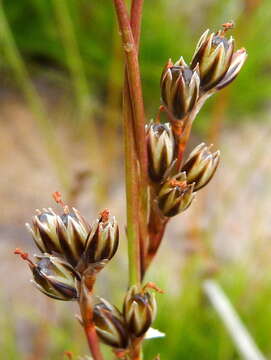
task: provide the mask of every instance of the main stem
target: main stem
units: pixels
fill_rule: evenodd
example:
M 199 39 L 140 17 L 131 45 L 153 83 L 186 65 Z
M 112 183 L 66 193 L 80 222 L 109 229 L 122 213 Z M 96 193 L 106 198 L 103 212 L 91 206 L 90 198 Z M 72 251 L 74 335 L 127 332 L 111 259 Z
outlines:
M 130 94 L 134 117 L 134 126 L 137 143 L 136 145 L 141 169 L 141 175 L 146 179 L 147 171 L 147 151 L 145 133 L 145 119 L 143 99 L 139 66 L 137 49 L 139 41 L 139 30 L 134 30 L 137 38 L 137 43 L 135 42 L 127 10 L 123 0 L 114 0 L 120 30 L 122 38 L 123 48 L 124 48 L 127 70 Z M 134 26 L 139 26 L 140 24 L 138 17 L 132 16 Z M 138 9 L 138 5 L 133 7 Z
M 141 172 L 139 180 L 140 199 L 139 218 L 140 228 L 139 226 L 140 236 L 140 249 L 141 263 L 140 261 L 141 269 L 141 281 L 142 281 L 144 274 L 145 265 L 147 256 L 148 246 L 148 240 L 149 236 L 148 231 L 148 198 L 147 191 L 149 182 L 148 179 L 148 170 L 147 147 L 145 133 L 145 122 L 143 117 L 139 123 L 134 119 L 134 130 L 139 126 L 138 134 L 140 137 L 138 142 L 137 140 L 138 145 L 141 149 L 143 146 L 145 150 L 142 158 L 140 158 L 140 166 Z M 131 9 L 130 24 L 134 40 L 135 45 L 137 52 L 137 60 L 138 58 L 140 41 L 141 27 L 143 6 L 144 0 L 132 0 Z M 140 78 L 140 72 L 139 74 L 139 80 Z
M 131 102 L 126 71 L 125 73 L 125 77 L 123 93 L 123 121 L 124 137 L 125 159 L 126 187 L 126 196 L 127 218 L 127 232 L 128 246 L 129 268 L 129 281 L 130 285 L 139 284 L 141 276 L 140 253 L 140 237 L 138 220 L 139 206 L 137 172 L 137 160 L 136 156 L 132 122 L 133 118 L 133 115 L 131 107 Z
M 127 230 L 129 257 L 130 284 L 141 284 L 141 273 L 145 259 L 147 234 L 147 188 L 148 184 L 147 159 L 147 150 L 145 132 L 145 118 L 139 66 L 138 59 L 138 49 L 139 45 L 143 0 L 132 0 L 131 13 L 131 19 L 129 19 L 128 13 L 123 0 L 114 0 L 119 26 L 121 33 L 126 62 L 123 99 L 124 121 L 125 155 L 126 181 L 127 217 Z M 142 359 L 141 341 L 132 346 L 131 359 L 136 360 Z
M 146 211 L 147 207 L 147 186 L 148 182 L 147 175 L 147 151 L 145 133 L 145 119 L 141 83 L 137 49 L 139 41 L 142 7 L 143 2 L 140 0 L 133 0 L 132 7 L 131 21 L 136 40 L 134 40 L 133 34 L 127 9 L 123 0 L 114 0 L 115 7 L 122 39 L 125 56 L 126 64 L 124 91 L 124 128 L 125 146 L 126 168 L 127 218 L 127 232 L 129 247 L 130 279 L 130 283 L 134 283 L 136 277 L 136 283 L 140 282 L 141 265 L 144 260 L 146 247 L 144 241 L 146 237 L 147 231 Z M 135 270 L 131 267 L 139 267 Z

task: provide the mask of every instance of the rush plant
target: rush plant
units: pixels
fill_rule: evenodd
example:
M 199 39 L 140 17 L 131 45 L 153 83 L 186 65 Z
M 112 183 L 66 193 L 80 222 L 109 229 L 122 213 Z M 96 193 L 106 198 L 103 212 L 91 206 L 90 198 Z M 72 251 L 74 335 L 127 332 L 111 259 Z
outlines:
M 62 205 L 63 211 L 59 216 L 51 209 L 43 209 L 34 216 L 32 225 L 26 225 L 41 253 L 33 262 L 24 251 L 16 249 L 16 253 L 26 260 L 33 274 L 33 284 L 42 292 L 53 299 L 78 302 L 81 314 L 79 318 L 86 335 L 92 355 L 94 360 L 103 360 L 99 345 L 99 340 L 111 347 L 116 357 L 121 359 L 138 360 L 143 358 L 141 343 L 155 331 L 150 330 L 157 311 L 155 292 L 162 292 L 154 283 L 144 283 L 144 277 L 159 248 L 167 225 L 171 218 L 185 211 L 192 203 L 200 189 L 207 185 L 214 175 L 219 163 L 220 155 L 219 151 L 211 152 L 211 147 L 202 143 L 185 157 L 185 152 L 190 135 L 194 119 L 207 99 L 233 81 L 240 71 L 247 57 L 245 49 L 235 50 L 235 43 L 233 37 L 227 38 L 227 31 L 232 28 L 232 23 L 223 24 L 222 29 L 215 33 L 204 32 L 199 41 L 189 66 L 182 57 L 174 63 L 169 59 L 162 72 L 160 84 L 161 90 L 161 102 L 156 119 L 147 124 L 144 109 L 139 62 L 138 58 L 143 0 L 133 0 L 129 14 L 124 0 L 113 0 L 119 25 L 125 59 L 123 94 L 123 118 L 126 184 L 127 216 L 127 232 L 129 267 L 129 286 L 123 300 L 123 307 L 119 309 L 93 292 L 96 278 L 117 251 L 119 240 L 119 229 L 115 219 L 108 210 L 102 211 L 92 225 L 83 217 L 79 211 L 64 204 L 59 193 L 53 193 L 56 202 Z M 160 118 L 161 111 L 165 114 L 168 122 L 162 123 Z

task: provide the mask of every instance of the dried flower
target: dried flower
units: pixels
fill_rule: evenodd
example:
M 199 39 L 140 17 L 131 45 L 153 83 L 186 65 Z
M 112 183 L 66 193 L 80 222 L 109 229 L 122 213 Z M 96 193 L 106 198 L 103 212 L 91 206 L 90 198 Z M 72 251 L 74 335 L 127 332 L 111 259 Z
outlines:
M 199 94 L 199 89 L 200 81 L 197 66 L 192 70 L 184 61 L 182 57 L 181 59 L 174 64 L 169 60 L 162 74 L 160 83 L 161 89 L 161 94 L 164 105 L 169 112 L 173 114 L 175 118 L 179 119 L 183 119 L 193 108 L 198 98 Z
M 123 310 L 124 317 L 129 330 L 134 336 L 139 337 L 144 335 L 151 325 L 154 320 L 156 316 L 157 307 L 155 298 L 153 293 L 151 293 L 134 285 L 128 291 L 124 301 Z
M 191 204 L 195 196 L 194 189 L 194 183 L 188 184 L 185 172 L 181 172 L 181 173 L 172 178 L 165 181 L 160 190 L 158 194 L 158 205 L 164 216 L 171 217 L 176 215 L 186 210 Z
M 218 151 L 211 153 L 210 148 L 204 144 L 206 143 L 202 143 L 196 147 L 190 154 L 183 167 L 182 166 L 182 171 L 186 172 L 187 182 L 190 183 L 195 183 L 194 187 L 194 191 L 198 190 L 205 186 L 210 181 L 214 174 L 218 166 L 220 158 L 220 152 Z
M 230 66 L 222 80 L 216 85 L 216 89 L 219 90 L 223 88 L 229 84 L 236 78 L 240 71 L 247 57 L 247 53 L 245 49 L 243 48 L 238 50 L 233 54 Z
M 53 256 L 48 254 L 45 254 L 41 256 L 35 256 L 38 260 L 37 264 L 31 263 L 29 265 L 32 271 L 34 279 L 32 281 L 37 288 L 46 295 L 55 299 L 62 300 L 74 300 L 78 298 L 78 293 L 76 287 L 76 280 L 80 280 L 80 276 L 73 268 L 70 264 L 63 260 L 58 257 Z
M 199 67 L 200 77 L 200 85 L 203 90 L 207 91 L 215 87 L 219 89 L 225 86 L 235 79 L 244 63 L 246 59 L 247 54 L 245 49 L 240 49 L 234 53 L 234 40 L 232 36 L 228 40 L 225 36 L 225 32 L 231 27 L 225 24 L 223 30 L 220 30 L 216 33 L 209 33 L 209 30 L 206 30 L 201 37 L 197 45 L 191 64 L 191 68 Z
M 100 298 L 101 302 L 95 305 L 93 313 L 93 318 L 97 333 L 100 339 L 106 344 L 112 347 L 120 349 L 126 349 L 129 343 L 129 335 L 125 323 L 123 316 L 118 309 L 105 300 Z
M 37 210 L 38 214 L 33 217 L 33 226 L 26 224 L 27 228 L 31 233 L 34 240 L 41 252 L 45 253 L 62 255 L 74 266 L 77 264 L 85 248 L 86 241 L 90 230 L 90 226 L 83 218 L 78 211 L 74 208 L 71 213 L 65 206 L 63 215 L 59 216 L 54 213 L 52 209 L 43 209 L 43 212 Z
M 65 206 L 63 215 L 57 217 L 57 233 L 59 238 L 59 242 L 61 246 L 62 252 L 67 260 L 74 266 L 76 266 L 85 250 L 86 245 L 88 236 L 91 230 L 90 226 L 84 219 L 79 212 L 79 211 L 74 208 L 70 212 Z
M 161 181 L 165 173 L 172 163 L 174 159 L 175 142 L 170 123 L 161 124 L 159 123 L 151 123 L 146 129 L 148 151 L 149 165 L 149 172 L 150 178 L 154 181 Z
M 43 212 L 37 209 L 37 215 L 34 216 L 32 220 L 33 225 L 32 227 L 27 222 L 26 227 L 30 232 L 37 246 L 41 252 L 52 254 L 53 253 L 60 253 L 62 252 L 57 233 L 56 228 L 57 230 L 57 222 L 58 216 L 50 209 L 43 209 Z
M 119 230 L 116 222 L 115 217 L 111 217 L 108 210 L 104 210 L 96 221 L 92 228 L 81 215 L 78 210 L 73 208 L 71 212 L 64 204 L 64 213 L 60 216 L 56 215 L 52 209 L 46 209 L 42 212 L 38 210 L 38 214 L 33 219 L 33 226 L 26 224 L 41 252 L 64 257 L 73 267 L 82 272 L 91 264 L 102 262 L 106 260 L 110 260 L 114 255 L 117 249 L 119 241 Z
M 100 216 L 97 220 L 95 225 L 93 226 L 93 230 L 90 234 L 87 241 L 86 248 L 84 255 L 84 260 L 87 264 L 100 262 L 104 260 L 109 260 L 113 257 L 117 250 L 119 242 L 119 229 L 115 217 L 110 216 L 109 210 L 104 210 L 100 215 Z

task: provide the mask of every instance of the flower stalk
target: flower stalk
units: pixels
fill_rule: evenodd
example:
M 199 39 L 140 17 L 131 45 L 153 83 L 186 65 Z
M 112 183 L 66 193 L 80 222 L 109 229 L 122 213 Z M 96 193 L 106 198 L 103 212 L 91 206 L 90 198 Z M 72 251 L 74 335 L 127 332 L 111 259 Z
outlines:
M 147 190 L 148 182 L 147 159 L 147 148 L 145 134 L 145 118 L 138 57 L 138 50 L 142 9 L 143 1 L 133 1 L 132 6 L 131 20 L 129 17 L 127 9 L 123 0 L 114 0 L 115 7 L 121 34 L 126 63 L 125 80 L 123 96 L 124 112 L 124 128 L 125 144 L 126 170 L 130 169 L 134 171 L 134 180 L 129 179 L 131 175 L 126 171 L 127 220 L 127 232 L 129 247 L 129 255 L 130 271 L 130 283 L 132 284 L 136 278 L 140 278 L 146 251 L 147 225 Z M 132 194 L 139 198 L 137 202 L 134 198 Z M 136 271 L 132 268 L 139 267 Z M 139 174 L 137 167 L 139 162 Z M 136 225 L 135 222 L 139 222 L 139 226 Z M 136 241 L 136 245 L 132 244 Z M 135 143 L 134 139 L 138 140 Z
M 95 282 L 95 277 L 92 277 L 87 280 L 87 284 L 84 282 L 81 283 L 80 295 L 79 306 L 80 307 L 82 324 L 87 339 L 88 345 L 94 360 L 104 360 L 100 349 L 98 336 L 97 335 L 93 318 L 93 306 L 92 301 L 93 289 Z
M 127 77 L 125 75 L 125 80 L 123 98 L 123 118 L 124 138 L 125 160 L 126 193 L 127 221 L 128 256 L 129 260 L 129 281 L 130 285 L 139 283 L 141 276 L 140 251 L 140 236 L 138 222 L 139 205 L 138 198 L 137 163 L 133 133 L 132 122 L 133 114 L 131 108 L 131 104 L 130 95 L 128 87 Z
M 114 0 L 115 7 L 122 39 L 126 62 L 125 73 L 123 99 L 123 109 L 124 115 L 123 119 L 125 150 L 126 188 L 127 218 L 127 231 L 128 245 L 129 267 L 129 279 L 130 285 L 140 284 L 142 277 L 142 272 L 145 266 L 147 230 L 147 191 L 148 181 L 147 146 L 145 134 L 145 118 L 138 57 L 143 0 L 133 0 L 131 7 L 131 15 L 130 20 L 123 0 Z M 141 344 L 143 339 L 131 342 L 131 359 L 136 360 L 142 359 L 142 355 Z

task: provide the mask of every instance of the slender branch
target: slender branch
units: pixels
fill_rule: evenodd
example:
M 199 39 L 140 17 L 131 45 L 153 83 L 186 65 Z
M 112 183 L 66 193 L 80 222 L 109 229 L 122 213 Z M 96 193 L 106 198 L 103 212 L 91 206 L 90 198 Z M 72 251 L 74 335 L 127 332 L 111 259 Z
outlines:
M 103 360 L 102 354 L 101 354 L 99 346 L 99 342 L 95 328 L 94 324 L 93 323 L 85 327 L 84 328 L 85 332 L 89 347 L 90 350 L 94 360 Z
M 135 177 L 137 177 L 136 193 L 139 198 L 139 204 L 136 209 L 135 201 L 127 204 L 130 207 L 135 206 L 133 213 L 134 218 L 130 220 L 134 223 L 139 221 L 139 227 L 137 231 L 134 224 L 127 224 L 127 229 L 134 227 L 133 236 L 134 240 L 139 243 L 139 251 L 140 261 L 131 260 L 134 265 L 135 263 L 141 267 L 144 262 L 145 254 L 147 249 L 146 245 L 147 235 L 147 189 L 148 183 L 147 160 L 147 153 L 145 131 L 145 119 L 139 66 L 137 49 L 139 42 L 140 27 L 141 21 L 142 1 L 134 0 L 132 6 L 134 11 L 131 16 L 131 18 L 138 43 L 135 44 L 129 18 L 128 13 L 123 0 L 114 0 L 120 30 L 122 35 L 122 39 L 126 62 L 126 70 L 124 92 L 124 105 L 130 107 L 128 116 L 126 116 L 126 121 L 132 122 L 128 125 L 130 128 L 128 139 L 129 142 L 133 138 L 139 162 L 139 169 L 136 169 Z M 138 249 L 138 244 L 132 247 L 134 250 Z M 127 93 L 129 93 L 129 102 L 126 101 Z M 127 198 L 132 198 L 133 194 L 127 195 Z M 129 158 L 136 163 L 136 158 Z M 139 252 L 135 250 L 134 259 L 136 254 Z M 131 152 L 126 155 L 131 156 Z M 126 178 L 131 175 L 126 174 Z M 140 236 L 135 233 L 140 232 Z M 132 242 L 131 238 L 127 241 Z M 133 166 L 137 167 L 137 164 Z
M 82 321 L 82 325 L 84 329 L 90 350 L 94 360 L 104 360 L 99 346 L 99 341 L 93 320 L 93 308 L 92 297 L 93 289 L 96 279 L 95 272 L 98 272 L 99 270 L 94 268 L 92 272 L 82 278 L 80 289 L 80 295 L 79 304 L 81 313 Z
M 141 272 L 140 259 L 140 243 L 139 234 L 138 217 L 139 209 L 138 196 L 137 165 L 137 161 L 136 157 L 132 123 L 133 119 L 133 115 L 131 109 L 131 101 L 126 72 L 125 74 L 125 78 L 123 94 L 123 120 L 124 136 L 125 158 L 126 189 L 127 223 L 128 252 L 129 260 L 129 279 L 130 285 L 140 283 Z
M 147 270 L 154 258 L 159 248 L 165 232 L 167 224 L 169 220 L 168 218 L 162 219 L 161 218 L 156 222 L 158 223 L 152 223 L 149 229 L 149 232 L 151 240 L 150 244 L 148 248 L 148 251 L 145 263 L 144 271 L 143 272 L 143 278 Z
M 146 266 L 145 264 L 147 255 L 148 247 L 148 240 L 149 236 L 148 231 L 148 200 L 147 191 L 148 181 L 147 164 L 145 164 L 145 168 L 141 168 L 141 175 L 139 180 L 140 190 L 140 198 L 139 219 L 140 227 L 139 225 L 140 237 L 140 245 L 141 267 L 141 279 L 143 279 Z M 131 9 L 130 23 L 133 36 L 137 53 L 139 52 L 140 37 L 143 6 L 144 0 L 132 0 Z M 133 124 L 135 130 L 137 124 L 134 120 Z M 144 145 L 146 148 L 146 143 Z M 136 134 L 136 131 L 133 132 Z M 145 127 L 144 132 L 145 134 Z
M 136 139 L 136 145 L 139 159 L 142 181 L 147 182 L 147 150 L 145 134 L 145 119 L 143 99 L 141 84 L 140 72 L 138 60 L 137 46 L 134 40 L 129 18 L 127 10 L 123 0 L 114 0 L 120 30 L 122 37 L 123 46 L 125 54 L 131 101 L 133 108 L 135 133 Z M 137 25 L 139 20 L 135 21 L 136 17 L 132 17 Z M 139 30 L 135 32 L 139 35 Z
M 130 22 L 134 40 L 137 49 L 138 51 L 140 38 L 141 31 L 141 27 L 142 13 L 144 0 L 132 0 Z
M 147 189 L 148 183 L 147 160 L 147 150 L 145 132 L 145 118 L 139 66 L 138 61 L 138 51 L 140 35 L 141 19 L 143 0 L 133 0 L 131 11 L 131 26 L 127 10 L 123 0 L 114 0 L 117 15 L 122 38 L 126 62 L 123 99 L 124 117 L 125 156 L 126 178 L 127 220 L 127 230 L 129 257 L 129 264 L 130 284 L 140 284 L 141 280 L 141 273 L 145 259 L 147 231 Z M 133 344 L 131 356 L 132 360 L 138 360 L 142 359 L 141 340 L 137 344 Z
M 174 132 L 178 142 L 177 161 L 177 168 L 180 169 L 182 165 L 184 152 L 186 148 L 190 135 L 193 123 L 197 115 L 206 101 L 206 100 L 215 92 L 211 91 L 201 95 L 198 100 L 192 111 L 191 111 L 187 117 L 183 122 L 184 126 L 182 128 L 180 133 L 177 132 L 181 129 L 176 126 L 176 125 L 178 121 L 173 121 L 172 123 Z

